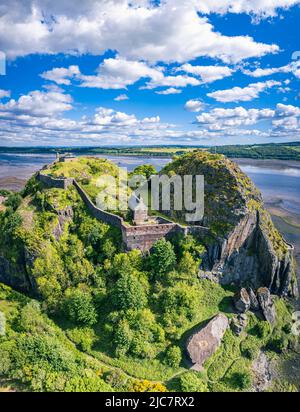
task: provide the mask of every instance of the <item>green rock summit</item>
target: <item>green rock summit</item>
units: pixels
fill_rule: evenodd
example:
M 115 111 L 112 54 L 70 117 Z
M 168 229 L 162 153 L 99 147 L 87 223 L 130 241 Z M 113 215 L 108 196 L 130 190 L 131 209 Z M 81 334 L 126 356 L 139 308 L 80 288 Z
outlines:
M 205 180 L 204 197 L 204 216 L 202 221 L 197 223 L 209 228 L 211 234 L 202 239 L 207 251 L 202 263 L 202 268 L 205 272 L 209 272 L 222 283 L 229 284 L 233 282 L 241 286 L 247 284 L 253 287 L 266 286 L 274 293 L 282 295 L 297 295 L 297 287 L 294 273 L 293 246 L 287 243 L 275 227 L 269 214 L 264 207 L 261 194 L 247 175 L 243 173 L 237 164 L 222 155 L 209 153 L 204 151 L 196 151 L 176 158 L 162 170 L 161 174 L 176 175 L 203 175 Z M 180 211 L 172 210 L 169 214 L 172 219 L 184 220 L 186 210 Z

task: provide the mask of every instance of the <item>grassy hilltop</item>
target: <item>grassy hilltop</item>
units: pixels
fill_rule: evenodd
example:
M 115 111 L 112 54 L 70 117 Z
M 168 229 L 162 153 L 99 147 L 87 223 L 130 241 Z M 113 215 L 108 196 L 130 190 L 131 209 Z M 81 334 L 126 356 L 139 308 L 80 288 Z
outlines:
M 126 253 L 122 249 L 119 231 L 91 217 L 73 186 L 64 191 L 59 189 L 47 189 L 32 177 L 22 193 L 9 195 L 0 214 L 0 280 L 10 286 L 0 285 L 0 311 L 6 316 L 6 334 L 0 337 L 0 386 L 5 390 L 59 391 L 244 391 L 253 389 L 256 379 L 252 364 L 262 349 L 274 360 L 281 359 L 296 342 L 290 332 L 291 317 L 290 308 L 283 299 L 276 298 L 277 322 L 273 328 L 250 312 L 247 329 L 238 337 L 228 328 L 220 348 L 206 363 L 202 373 L 190 371 L 184 350 L 186 340 L 193 330 L 221 311 L 233 318 L 232 297 L 236 290 L 234 286 L 226 287 L 198 277 L 198 268 L 205 253 L 205 246 L 197 237 L 190 236 L 158 241 L 148 255 L 143 256 L 136 250 Z M 224 174 L 224 161 L 218 156 L 197 155 L 189 160 L 190 169 L 197 171 L 200 164 L 210 164 L 225 177 L 225 181 L 216 182 L 209 196 L 223 197 L 230 192 L 230 197 L 226 200 L 234 205 L 243 199 L 258 201 L 259 197 L 251 182 L 236 170 L 243 191 L 237 190 L 229 174 Z M 91 197 L 95 196 L 95 181 L 105 172 L 117 173 L 117 166 L 104 160 L 81 159 L 72 163 L 59 163 L 47 171 L 55 176 L 75 176 L 89 193 Z M 175 160 L 165 170 L 185 172 L 186 157 Z M 282 380 L 280 384 L 274 380 L 271 390 L 295 389 Z M 57 212 L 72 208 L 72 217 L 60 218 Z M 226 192 L 216 193 L 222 187 Z

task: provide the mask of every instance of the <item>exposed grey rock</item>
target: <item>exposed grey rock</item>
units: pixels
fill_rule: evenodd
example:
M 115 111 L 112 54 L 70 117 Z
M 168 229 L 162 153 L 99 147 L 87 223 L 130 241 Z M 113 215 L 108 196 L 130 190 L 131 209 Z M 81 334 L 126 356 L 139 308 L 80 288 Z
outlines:
M 262 287 L 258 289 L 257 294 L 258 300 L 264 316 L 267 321 L 272 325 L 275 323 L 276 319 L 276 312 L 275 308 L 269 289 L 265 287 Z
M 224 285 L 233 283 L 240 286 L 249 283 L 256 289 L 262 286 L 268 286 L 273 293 L 282 296 L 291 296 L 296 297 L 298 294 L 298 288 L 293 276 L 293 246 L 287 244 L 288 251 L 283 255 L 279 257 L 265 231 L 264 227 L 261 223 L 260 212 L 252 213 L 243 211 L 241 215 L 237 214 L 236 222 L 231 232 L 223 238 L 216 238 L 215 241 L 207 245 L 207 253 L 202 260 L 201 269 L 213 272 L 223 272 L 219 278 L 219 282 Z
M 258 358 L 253 362 L 252 367 L 254 378 L 254 391 L 259 392 L 264 392 L 269 386 L 271 384 L 274 373 L 271 363 L 264 352 L 260 351 Z
M 2 256 L 0 256 L 0 282 L 1 282 L 18 290 L 27 293 L 31 290 L 31 286 L 29 278 L 24 270 L 24 262 L 17 262 L 17 263 L 9 261 L 9 260 Z
M 247 290 L 250 300 L 250 309 L 254 311 L 258 311 L 260 308 L 259 303 L 255 294 L 252 288 L 248 287 Z
M 218 314 L 204 327 L 189 338 L 187 344 L 187 352 L 193 364 L 194 364 L 193 369 L 200 370 L 205 360 L 209 358 L 216 350 L 220 345 L 225 332 L 228 326 L 228 318 L 223 314 Z
M 250 298 L 246 289 L 244 288 L 242 288 L 235 294 L 234 299 L 234 303 L 236 308 L 239 312 L 243 313 L 249 310 L 250 308 Z
M 200 270 L 198 274 L 198 276 L 200 279 L 204 279 L 209 280 L 215 283 L 219 283 L 220 279 L 220 274 L 213 272 L 206 271 L 202 271 Z
M 70 222 L 73 218 L 74 214 L 73 210 L 71 206 L 67 206 L 65 209 L 55 210 L 58 215 L 58 223 L 54 228 L 52 232 L 56 239 L 57 240 L 59 240 L 64 231 L 65 226 L 67 222 Z
M 233 332 L 234 333 L 238 336 L 243 332 L 246 327 L 248 322 L 248 318 L 246 314 L 240 314 L 236 317 L 232 318 L 231 323 L 231 328 Z

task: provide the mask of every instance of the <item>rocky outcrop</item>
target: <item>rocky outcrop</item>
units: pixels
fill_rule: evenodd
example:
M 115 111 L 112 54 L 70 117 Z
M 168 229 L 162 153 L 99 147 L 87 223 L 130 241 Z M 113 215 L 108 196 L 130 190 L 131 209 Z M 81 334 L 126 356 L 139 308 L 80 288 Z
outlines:
M 249 295 L 246 289 L 244 288 L 242 288 L 235 294 L 234 299 L 234 303 L 236 308 L 238 312 L 244 313 L 248 311 L 250 309 L 251 303 Z
M 26 272 L 25 267 L 25 257 L 22 262 L 18 262 L 14 263 L 9 260 L 3 256 L 0 256 L 0 282 L 12 287 L 17 290 L 27 293 L 31 292 L 31 282 Z
M 52 232 L 57 241 L 58 240 L 59 240 L 64 231 L 65 225 L 70 222 L 72 221 L 74 214 L 73 210 L 71 206 L 69 206 L 65 208 L 57 211 L 58 217 L 58 221 L 57 225 L 53 228 Z
M 276 312 L 275 308 L 269 289 L 264 287 L 262 287 L 257 290 L 257 295 L 260 306 L 263 314 L 266 320 L 272 325 L 274 325 L 276 321 Z
M 231 321 L 231 329 L 235 335 L 239 336 L 245 329 L 247 325 L 248 321 L 248 318 L 246 314 L 244 312 L 243 314 L 239 314 L 237 317 L 233 317 Z
M 218 314 L 204 327 L 190 337 L 187 343 L 187 352 L 193 364 L 193 369 L 197 370 L 201 370 L 203 364 L 217 349 L 220 345 L 225 332 L 228 326 L 228 318 L 223 314 Z
M 293 272 L 293 247 L 285 242 L 274 226 L 269 214 L 264 208 L 262 196 L 249 177 L 242 172 L 238 165 L 221 155 L 215 155 L 199 151 L 176 158 L 161 171 L 170 176 L 175 174 L 180 176 L 189 175 L 203 175 L 205 183 L 204 188 L 205 193 L 204 216 L 199 222 L 194 223 L 210 228 L 210 235 L 205 234 L 200 238 L 207 250 L 200 268 L 205 273 L 212 272 L 212 278 L 218 277 L 220 283 L 225 284 L 233 283 L 240 287 L 250 287 L 255 290 L 262 286 L 270 289 L 272 293 L 283 296 L 296 295 L 297 289 Z M 170 210 L 169 214 L 172 218 L 184 220 L 187 210 Z M 173 197 L 171 204 L 175 201 Z
M 267 356 L 264 352 L 260 351 L 259 355 L 253 363 L 252 367 L 253 373 L 253 387 L 255 392 L 264 392 L 270 385 L 275 374 L 274 368 L 272 366 L 271 362 Z
M 298 293 L 296 280 L 293 275 L 293 249 L 291 245 L 287 244 L 281 239 L 283 246 L 281 251 L 276 251 L 272 242 L 269 238 L 268 234 L 261 221 L 259 212 L 248 214 L 239 221 L 236 226 L 228 236 L 224 238 L 217 238 L 207 246 L 207 254 L 204 258 L 200 269 L 210 271 L 218 276 L 220 284 L 229 284 L 234 283 L 238 286 L 243 286 L 250 285 L 251 288 L 256 289 L 262 286 L 269 288 L 272 293 L 282 296 L 297 296 Z M 256 306 L 256 302 L 252 303 Z
M 253 289 L 248 287 L 247 290 L 250 300 L 250 309 L 255 312 L 256 310 L 257 312 L 260 308 L 258 300 L 253 290 Z

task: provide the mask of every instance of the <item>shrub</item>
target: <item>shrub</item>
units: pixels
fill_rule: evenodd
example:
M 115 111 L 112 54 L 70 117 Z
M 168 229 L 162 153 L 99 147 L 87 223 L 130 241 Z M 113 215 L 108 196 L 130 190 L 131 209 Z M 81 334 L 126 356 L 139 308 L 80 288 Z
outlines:
M 173 367 L 179 367 L 180 364 L 182 359 L 181 350 L 178 346 L 172 346 L 168 348 L 167 348 L 164 361 L 168 366 Z
M 89 352 L 91 350 L 96 338 L 93 329 L 86 327 L 84 328 L 75 328 L 68 331 L 67 334 L 71 341 L 73 341 L 79 348 L 81 350 L 85 352 Z
M 150 264 L 152 271 L 156 276 L 160 277 L 173 269 L 175 265 L 176 261 L 176 256 L 172 245 L 168 240 L 167 242 L 164 238 L 157 241 L 153 246 L 151 253 L 150 260 Z
M 121 370 L 115 369 L 116 370 L 112 370 L 106 373 L 104 379 L 106 383 L 107 383 L 114 388 L 121 389 L 126 384 L 127 378 L 127 377 Z
M 118 324 L 114 332 L 115 356 L 120 357 L 126 354 L 129 350 L 133 337 L 133 333 L 131 330 L 127 320 L 123 319 Z
M 197 287 L 188 285 L 183 282 L 178 282 L 175 286 L 165 289 L 161 295 L 160 302 L 163 314 L 163 318 L 162 320 L 169 333 L 172 333 L 174 338 L 177 338 L 177 330 L 182 327 L 195 318 L 199 305 L 201 294 Z
M 127 275 L 122 275 L 115 285 L 112 292 L 112 301 L 115 307 L 120 310 L 137 309 L 143 308 L 147 303 L 147 299 L 145 291 L 143 286 L 136 276 L 131 274 L 125 274 Z
M 12 194 L 7 198 L 5 202 L 5 206 L 10 208 L 14 211 L 21 205 L 22 199 L 21 195 L 17 193 L 16 194 Z
M 157 323 L 154 314 L 148 309 L 143 309 L 141 310 L 130 310 L 122 315 L 126 317 L 113 322 L 115 323 L 112 329 L 114 331 L 113 338 L 113 343 L 115 346 L 115 350 L 116 356 L 122 356 L 128 354 L 132 355 L 132 356 L 144 359 L 153 359 L 161 350 L 165 341 L 165 336 L 164 331 L 161 326 Z M 121 316 L 117 314 L 117 318 Z
M 145 164 L 136 167 L 133 172 L 133 175 L 141 175 L 145 176 L 147 180 L 153 175 L 156 175 L 157 173 L 157 172 L 154 166 L 150 164 Z
M 66 291 L 65 302 L 64 306 L 67 314 L 70 319 L 74 322 L 79 324 L 88 325 L 94 325 L 97 321 L 97 315 L 92 299 L 91 295 L 87 291 L 83 291 L 79 289 L 70 289 Z
M 136 392 L 165 392 L 167 391 L 166 387 L 163 384 L 155 382 L 151 382 L 147 380 L 143 380 L 139 381 L 135 381 L 132 386 L 131 391 Z
M 61 347 L 60 342 L 55 337 L 44 335 L 30 336 L 20 335 L 17 341 L 17 348 L 13 354 L 13 358 L 14 364 L 18 373 L 24 373 L 28 365 L 42 366 L 44 368 L 50 371 L 74 371 L 75 367 L 75 358 L 71 352 Z
M 246 390 L 250 388 L 252 383 L 252 377 L 250 373 L 251 372 L 237 372 L 233 373 L 230 379 L 232 386 L 241 390 Z
M 257 358 L 259 353 L 258 341 L 257 343 L 254 338 L 248 337 L 245 341 L 241 343 L 241 351 L 243 356 L 250 360 L 253 360 Z
M 257 337 L 261 339 L 265 339 L 271 332 L 271 327 L 269 323 L 265 321 L 261 321 L 253 328 L 253 332 Z
M 66 392 L 108 392 L 112 391 L 112 388 L 106 383 L 103 380 L 96 376 L 87 377 L 87 376 L 82 377 L 78 376 L 73 376 L 68 380 L 64 390 Z
M 178 266 L 178 269 L 180 273 L 185 273 L 193 277 L 197 275 L 199 268 L 199 262 L 195 261 L 191 253 L 187 251 L 183 253 L 183 256 Z
M 267 349 L 268 349 L 275 352 L 280 354 L 281 353 L 287 349 L 289 342 L 288 338 L 284 334 L 278 335 L 280 334 L 276 334 L 275 336 L 270 338 L 267 344 Z
M 208 392 L 208 389 L 207 384 L 203 378 L 200 373 L 194 372 L 188 372 L 184 374 L 179 378 L 179 383 L 180 391 L 185 392 Z

